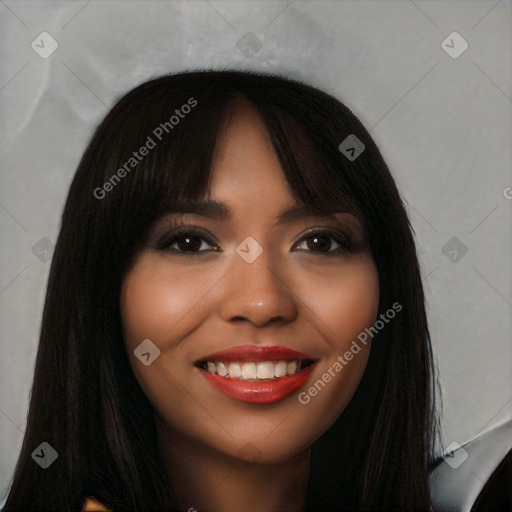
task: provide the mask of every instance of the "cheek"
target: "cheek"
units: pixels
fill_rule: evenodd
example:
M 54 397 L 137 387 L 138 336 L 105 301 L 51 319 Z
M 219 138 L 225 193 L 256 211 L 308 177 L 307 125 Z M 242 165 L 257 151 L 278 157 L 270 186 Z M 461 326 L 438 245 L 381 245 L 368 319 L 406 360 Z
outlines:
M 129 354 L 130 363 L 136 379 L 157 412 L 164 413 L 169 410 L 169 396 L 174 396 L 172 411 L 185 422 L 192 412 L 185 400 L 182 404 L 183 390 L 182 384 L 184 367 L 175 356 L 181 338 L 197 323 L 201 308 L 197 306 L 205 292 L 196 284 L 190 287 L 190 276 L 172 270 L 169 266 L 142 255 L 123 283 L 120 296 L 120 306 L 125 346 Z M 150 339 L 160 350 L 159 356 L 148 366 L 142 364 L 134 355 L 134 351 L 144 339 Z
M 168 341 L 170 332 L 176 327 L 182 329 L 191 318 L 190 312 L 198 313 L 199 308 L 195 308 L 204 294 L 200 283 L 195 282 L 192 286 L 189 276 L 170 271 L 165 265 L 160 265 L 156 262 L 140 262 L 130 273 L 123 284 L 121 292 L 121 313 L 125 338 L 128 347 L 133 348 L 144 339 L 149 338 L 163 349 Z
M 336 349 L 342 350 L 366 328 L 373 325 L 377 317 L 379 301 L 379 279 L 375 264 L 368 258 L 361 258 L 348 268 L 336 274 L 320 275 L 307 283 L 303 281 L 303 289 L 301 295 L 312 316 L 312 320 L 324 334 L 331 350 Z
M 373 326 L 377 318 L 379 302 L 379 281 L 377 269 L 373 261 L 368 258 L 360 258 L 349 267 L 336 273 L 324 274 L 317 274 L 315 280 L 302 281 L 300 295 L 306 306 L 310 320 L 323 335 L 325 341 L 324 355 L 314 376 L 302 390 L 298 397 L 305 418 L 302 423 L 304 430 L 313 433 L 312 441 L 322 432 L 330 426 L 343 411 L 357 389 L 367 364 L 371 343 L 371 337 L 362 342 L 357 338 L 367 328 Z

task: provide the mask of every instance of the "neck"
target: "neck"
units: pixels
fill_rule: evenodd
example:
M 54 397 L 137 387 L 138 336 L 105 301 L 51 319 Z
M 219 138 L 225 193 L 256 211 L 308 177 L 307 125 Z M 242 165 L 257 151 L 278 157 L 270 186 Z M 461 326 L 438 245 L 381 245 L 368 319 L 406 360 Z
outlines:
M 174 491 L 182 510 L 190 512 L 256 512 L 272 512 L 278 511 L 299 512 L 304 510 L 306 489 L 309 473 L 310 450 L 305 451 L 284 462 L 272 463 L 250 462 L 251 445 L 247 445 L 240 452 L 245 455 L 238 457 L 233 457 L 175 432 L 170 433 L 168 428 L 160 427 L 158 431 L 160 448 Z

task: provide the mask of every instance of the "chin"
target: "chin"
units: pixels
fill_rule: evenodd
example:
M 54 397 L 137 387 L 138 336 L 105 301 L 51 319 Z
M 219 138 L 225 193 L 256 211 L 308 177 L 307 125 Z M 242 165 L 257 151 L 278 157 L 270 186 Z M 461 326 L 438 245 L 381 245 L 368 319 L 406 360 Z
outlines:
M 299 431 L 292 432 L 288 431 L 278 435 L 274 439 L 249 437 L 236 439 L 236 444 L 230 442 L 229 446 L 219 446 L 218 450 L 238 460 L 249 463 L 270 464 L 278 464 L 286 462 L 295 457 L 304 455 L 313 443 L 317 436 L 313 435 L 307 439 L 304 438 L 304 433 Z

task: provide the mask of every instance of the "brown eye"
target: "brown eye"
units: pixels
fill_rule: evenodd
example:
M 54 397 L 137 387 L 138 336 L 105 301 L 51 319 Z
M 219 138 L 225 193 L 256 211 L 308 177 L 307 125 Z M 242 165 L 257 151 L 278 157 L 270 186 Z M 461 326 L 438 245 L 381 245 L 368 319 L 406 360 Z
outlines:
M 333 245 L 338 245 L 336 241 L 333 241 L 333 236 L 319 235 L 314 235 L 303 239 L 303 241 L 297 247 L 304 250 L 304 244 L 308 250 L 316 252 L 330 252 Z
M 195 252 L 200 250 L 203 243 L 203 241 L 200 236 L 192 235 L 182 235 L 175 238 L 175 243 L 178 250 L 183 251 L 190 251 Z
M 328 254 L 337 253 L 343 253 L 351 250 L 350 240 L 344 235 L 340 233 L 331 231 L 314 231 L 308 235 L 303 237 L 294 248 L 302 251 Z
M 201 253 L 219 251 L 221 247 L 205 232 L 199 229 L 186 228 L 188 229 L 179 229 L 166 235 L 156 243 L 155 248 L 160 250 L 177 253 L 179 255 L 193 256 Z

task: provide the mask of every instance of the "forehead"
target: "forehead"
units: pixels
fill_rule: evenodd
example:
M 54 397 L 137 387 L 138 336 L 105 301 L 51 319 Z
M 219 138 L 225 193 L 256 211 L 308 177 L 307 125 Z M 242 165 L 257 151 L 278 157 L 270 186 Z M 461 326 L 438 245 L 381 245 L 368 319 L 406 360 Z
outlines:
M 220 198 L 241 205 L 245 205 L 257 203 L 258 207 L 264 210 L 277 204 L 281 206 L 289 206 L 297 204 L 293 196 L 264 124 L 257 110 L 248 100 L 242 99 L 233 100 L 229 114 L 229 121 L 221 133 L 212 164 L 212 173 L 210 187 L 210 197 Z

